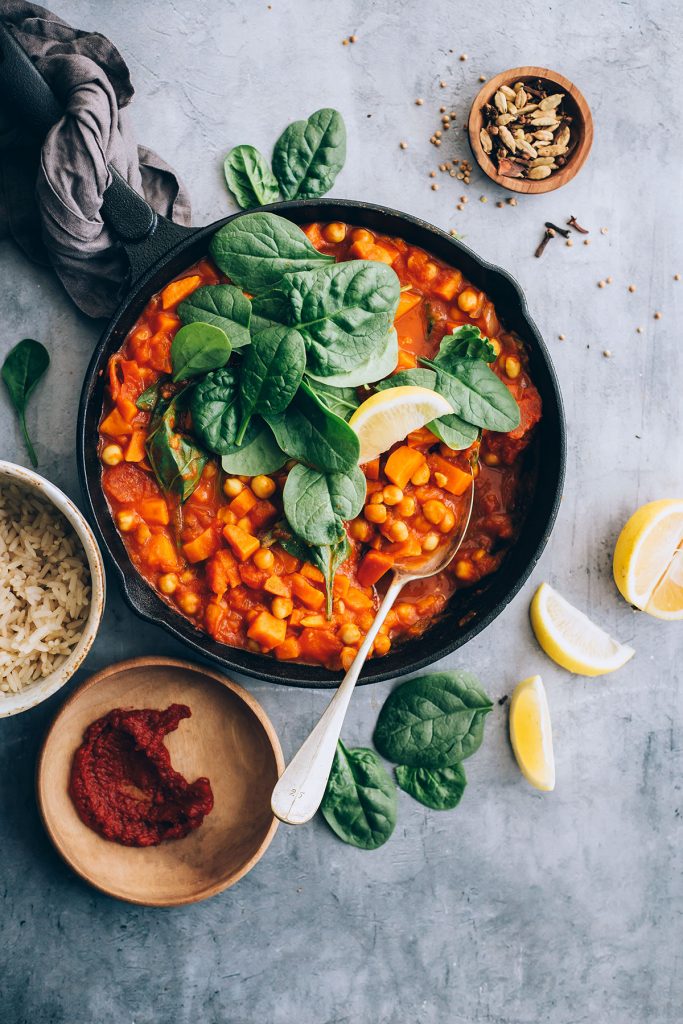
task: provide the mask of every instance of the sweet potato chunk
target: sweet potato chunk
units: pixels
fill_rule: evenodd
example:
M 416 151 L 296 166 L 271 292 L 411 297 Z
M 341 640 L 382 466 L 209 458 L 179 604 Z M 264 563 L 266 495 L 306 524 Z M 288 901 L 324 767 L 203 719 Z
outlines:
M 433 471 L 441 474 L 446 478 L 446 482 L 442 484 L 444 490 L 457 496 L 465 493 L 468 489 L 471 483 L 471 475 L 454 464 L 438 455 L 434 455 L 430 457 L 430 464 Z
M 169 521 L 169 511 L 167 503 L 164 498 L 147 498 L 141 501 L 140 506 L 140 514 L 147 524 L 161 525 L 168 525 Z
M 385 474 L 391 482 L 403 490 L 415 472 L 425 461 L 424 454 L 408 446 L 401 446 L 390 454 L 385 467 Z
M 223 535 L 230 545 L 235 556 L 242 562 L 246 561 L 260 546 L 258 539 L 241 528 L 235 525 L 226 525 L 223 530 Z
M 367 552 L 358 569 L 357 577 L 360 584 L 365 587 L 373 586 L 394 564 L 394 557 L 384 552 L 371 550 Z
M 241 577 L 233 554 L 225 549 L 219 549 L 207 563 L 205 573 L 208 586 L 220 599 L 228 588 L 235 588 L 241 584 Z
M 194 539 L 184 544 L 183 549 L 185 555 L 189 562 L 194 563 L 206 560 L 217 551 L 220 545 L 220 537 L 215 528 L 208 527 Z
M 198 275 L 193 275 L 170 283 L 161 292 L 162 308 L 165 310 L 187 298 L 201 283 L 201 277 Z
M 286 637 L 287 624 L 285 620 L 278 619 L 269 612 L 264 610 L 257 614 L 247 632 L 247 636 L 258 643 L 268 652 L 282 644 Z
M 325 597 L 324 593 L 313 586 L 304 576 L 299 573 L 293 573 L 291 577 L 292 589 L 295 596 L 304 604 L 309 608 L 316 611 L 320 609 L 325 601 Z

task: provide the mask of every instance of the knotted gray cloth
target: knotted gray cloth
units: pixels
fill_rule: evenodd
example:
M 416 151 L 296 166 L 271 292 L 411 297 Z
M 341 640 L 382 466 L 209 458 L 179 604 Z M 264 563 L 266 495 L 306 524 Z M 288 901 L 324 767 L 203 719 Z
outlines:
M 100 34 L 76 30 L 47 10 L 21 0 L 0 0 L 0 16 L 56 93 L 66 112 L 61 121 L 50 131 L 42 146 L 13 124 L 0 99 L 0 237 L 12 237 L 31 260 L 51 264 L 70 296 L 83 312 L 92 317 L 108 316 L 115 310 L 127 269 L 125 258 L 101 218 L 102 196 L 110 181 L 109 163 L 160 213 L 186 226 L 192 220 L 188 193 L 172 169 L 154 152 L 135 144 L 127 109 L 134 92 L 125 62 L 111 42 Z

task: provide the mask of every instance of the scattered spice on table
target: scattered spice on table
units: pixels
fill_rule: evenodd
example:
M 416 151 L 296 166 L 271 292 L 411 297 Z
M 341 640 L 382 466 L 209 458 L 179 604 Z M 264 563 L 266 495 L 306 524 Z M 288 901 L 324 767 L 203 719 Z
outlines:
M 663 314 L 659 311 L 656 311 L 654 314 L 654 319 L 657 320 L 661 319 L 662 315 Z
M 590 230 L 581 226 L 574 215 L 571 215 L 568 221 L 567 220 L 567 225 L 582 234 L 588 234 Z M 588 244 L 587 242 L 584 244 Z

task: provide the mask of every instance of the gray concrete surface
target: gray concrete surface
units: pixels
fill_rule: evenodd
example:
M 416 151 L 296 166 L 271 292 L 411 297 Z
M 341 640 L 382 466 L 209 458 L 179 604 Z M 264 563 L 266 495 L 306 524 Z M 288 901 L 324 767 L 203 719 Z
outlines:
M 483 750 L 468 764 L 469 788 L 458 811 L 438 815 L 401 796 L 399 826 L 388 846 L 366 854 L 341 844 L 320 821 L 297 831 L 281 827 L 266 858 L 236 888 L 202 905 L 163 912 L 126 906 L 89 890 L 59 861 L 39 823 L 33 797 L 33 769 L 40 738 L 65 694 L 18 718 L 0 722 L 0 997 L 0 1016 L 6 1024 L 192 1023 L 420 1024 L 673 1024 L 683 1016 L 681 809 L 682 749 L 681 628 L 635 614 L 617 595 L 610 574 L 611 552 L 621 524 L 640 502 L 683 492 L 680 315 L 683 297 L 681 237 L 680 8 L 660 0 L 575 0 L 570 4 L 404 0 L 329 2 L 309 0 L 166 2 L 55 0 L 58 12 L 73 23 L 109 34 L 128 59 L 137 90 L 132 111 L 140 138 L 173 162 L 192 188 L 196 224 L 212 220 L 233 209 L 221 180 L 221 158 L 233 143 L 252 142 L 267 152 L 283 125 L 325 104 L 342 110 L 349 129 L 349 157 L 334 194 L 395 205 L 445 228 L 457 227 L 479 253 L 516 273 L 553 353 L 568 410 L 569 458 L 565 499 L 551 543 L 528 585 L 488 630 L 443 664 L 474 669 L 497 699 L 530 672 L 543 673 L 553 714 L 558 783 L 554 795 L 537 794 L 520 778 L 507 743 L 505 710 L 492 714 Z M 562 192 L 497 209 L 502 194 L 475 171 L 465 212 L 454 210 L 461 188 L 449 179 L 432 193 L 427 175 L 440 155 L 428 144 L 443 100 L 463 117 L 483 75 L 525 63 L 553 66 L 581 85 L 594 113 L 597 140 L 585 171 Z M 81 378 L 99 329 L 76 313 L 53 279 L 0 245 L 0 357 L 23 335 L 38 337 L 50 347 L 54 366 L 29 415 L 43 471 L 79 501 L 74 454 L 75 416 Z M 527 604 L 541 579 L 552 583 L 638 652 L 624 671 L 598 681 L 572 677 L 545 659 L 529 631 Z M 112 580 L 106 621 L 80 678 L 117 659 L 147 653 L 185 653 L 164 632 L 139 623 L 122 603 Z M 248 682 L 279 730 L 286 756 L 293 752 L 325 705 L 328 695 Z M 350 744 L 368 744 L 388 683 L 358 692 L 344 731 Z M 545 219 L 561 220 L 573 213 L 591 227 L 590 246 L 554 243 L 540 262 L 532 258 Z M 5 395 L 0 395 L 1 455 L 27 463 Z M 359 41 L 345 48 L 340 40 L 354 32 Z M 467 153 L 458 134 L 454 153 Z

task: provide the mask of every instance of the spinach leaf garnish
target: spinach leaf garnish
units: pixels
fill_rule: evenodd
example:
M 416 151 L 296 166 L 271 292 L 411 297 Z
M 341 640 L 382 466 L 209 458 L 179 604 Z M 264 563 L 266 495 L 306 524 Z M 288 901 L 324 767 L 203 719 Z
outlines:
M 195 290 L 192 295 L 178 306 L 178 315 L 183 323 L 201 322 L 210 324 L 223 330 L 227 335 L 233 349 L 244 347 L 250 343 L 251 302 L 244 294 L 242 290 L 232 285 L 220 284 L 203 286 Z
M 40 379 L 49 367 L 50 359 L 47 349 L 39 342 L 32 339 L 24 339 L 11 349 L 4 361 L 1 374 L 13 406 L 16 412 L 29 456 L 34 469 L 39 463 L 27 429 L 25 417 L 27 404 L 29 399 Z
M 248 209 L 277 201 L 279 196 L 278 183 L 263 156 L 255 147 L 248 145 L 239 145 L 231 150 L 224 161 L 224 171 L 227 185 L 241 208 Z
M 467 782 L 465 772 L 460 762 L 443 768 L 429 768 L 398 765 L 394 771 L 399 787 L 427 807 L 436 810 L 450 810 L 457 806 L 464 792 Z
M 306 380 L 318 399 L 322 401 L 327 408 L 341 418 L 348 420 L 360 404 L 355 387 L 334 387 L 312 378 Z
M 357 465 L 345 473 L 323 473 L 298 463 L 288 474 L 283 493 L 283 500 L 285 516 L 294 533 L 310 545 L 336 545 L 344 534 L 344 520 L 351 520 L 359 514 L 363 506 L 366 490 L 366 481 L 363 473 Z
M 355 387 L 378 381 L 391 373 L 397 367 L 399 346 L 396 329 L 392 327 L 381 342 L 378 348 L 370 355 L 368 359 L 345 371 L 319 376 L 309 369 L 308 375 L 313 381 L 322 382 L 334 387 Z
M 395 828 L 397 812 L 397 797 L 395 785 L 373 750 L 365 748 L 347 749 L 340 739 L 338 744 L 326 791 L 321 806 L 321 812 L 330 827 L 344 841 L 363 850 L 377 849 L 389 839 Z
M 346 130 L 342 116 L 335 109 L 323 108 L 313 113 L 308 119 L 295 122 L 287 127 L 275 144 L 272 163 L 274 171 L 285 199 L 306 198 L 315 198 L 326 194 L 331 188 L 346 159 Z
M 400 296 L 400 282 L 394 270 L 385 264 L 372 261 L 355 260 L 345 263 L 336 263 L 315 271 L 296 272 L 287 276 L 276 289 L 264 296 L 256 296 L 253 301 L 254 313 L 295 327 L 303 336 L 307 352 L 307 366 L 312 375 L 324 378 L 354 369 L 380 351 L 391 327 Z
M 451 414 L 431 421 L 427 425 L 428 429 L 440 440 L 453 450 L 460 450 L 467 448 L 477 439 L 479 432 L 478 428 L 455 414 Z M 416 368 L 411 370 L 400 371 L 388 379 L 380 381 L 377 385 L 377 390 L 385 390 L 392 387 L 415 385 L 439 392 L 436 371 L 425 368 Z
M 135 404 L 140 411 L 146 411 L 151 412 L 155 407 L 159 398 L 160 386 L 160 381 L 155 381 L 144 390 L 139 396 Z
M 231 344 L 225 332 L 214 325 L 202 322 L 192 322 L 180 328 L 174 336 L 171 346 L 171 360 L 174 382 L 179 382 L 221 367 L 228 362 L 231 352 Z
M 353 429 L 341 418 L 329 410 L 306 383 L 302 382 L 290 406 L 278 416 L 266 418 L 281 449 L 293 458 L 323 472 L 348 473 L 357 466 L 360 449 L 358 437 Z
M 182 502 L 187 500 L 199 483 L 204 467 L 208 460 L 207 455 L 191 441 L 189 437 L 175 428 L 179 408 L 186 400 L 185 391 L 177 395 L 162 409 L 157 408 L 152 432 L 147 436 L 146 447 L 149 462 L 162 489 L 165 493 L 178 496 Z
M 190 400 L 190 408 L 194 433 L 205 447 L 216 454 L 227 454 L 235 445 L 240 422 L 239 387 L 239 377 L 236 368 L 226 367 L 207 374 L 193 389 Z
M 496 356 L 495 351 L 489 339 L 482 335 L 479 328 L 470 324 L 464 324 L 453 331 L 450 335 L 444 336 L 440 344 L 439 353 L 435 358 L 435 362 L 447 369 L 450 359 L 468 358 L 481 359 L 487 363 L 495 362 Z
M 344 529 L 341 538 L 334 544 L 309 545 L 300 538 L 292 533 L 286 521 L 281 521 L 273 530 L 274 539 L 289 553 L 304 562 L 308 562 L 317 567 L 324 574 L 326 589 L 326 617 L 331 618 L 333 603 L 333 586 L 336 573 L 339 568 L 351 553 L 351 546 Z
M 516 428 L 520 421 L 520 409 L 512 393 L 482 359 L 456 358 L 448 360 L 448 370 L 435 361 L 421 358 L 420 362 L 436 371 L 436 390 L 449 401 L 457 416 L 466 422 L 493 431 L 508 432 Z
M 252 294 L 256 294 L 279 283 L 283 275 L 300 270 L 312 270 L 334 262 L 334 257 L 318 251 L 299 227 L 284 218 L 266 212 L 256 212 L 234 218 L 217 231 L 210 242 L 210 253 L 216 264 L 238 287 Z
M 438 768 L 450 766 L 468 757 L 478 749 L 482 741 L 485 717 L 492 709 L 493 705 L 474 676 L 465 670 L 451 673 L 436 673 L 412 679 L 395 689 L 389 696 L 380 713 L 374 735 L 374 742 L 381 754 L 394 762 L 408 766 Z
M 256 476 L 261 474 L 268 475 L 280 469 L 290 457 L 279 448 L 270 427 L 257 417 L 253 417 L 241 447 L 233 446 L 222 458 L 222 467 L 225 472 L 234 475 Z M 250 437 L 252 429 L 255 433 Z
M 303 339 L 299 331 L 280 325 L 275 325 L 255 335 L 246 351 L 241 368 L 241 399 L 242 419 L 236 442 L 241 444 L 252 414 L 257 413 L 265 417 L 273 417 L 284 411 L 294 397 L 302 381 L 306 360 L 306 353 Z

